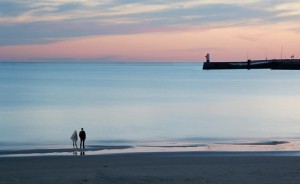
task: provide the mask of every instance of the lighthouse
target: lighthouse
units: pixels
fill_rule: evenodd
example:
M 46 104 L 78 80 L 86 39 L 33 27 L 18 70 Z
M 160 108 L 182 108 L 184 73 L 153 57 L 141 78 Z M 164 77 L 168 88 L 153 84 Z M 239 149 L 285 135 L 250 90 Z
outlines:
M 210 62 L 210 54 L 208 52 L 205 56 L 206 60 L 206 62 Z

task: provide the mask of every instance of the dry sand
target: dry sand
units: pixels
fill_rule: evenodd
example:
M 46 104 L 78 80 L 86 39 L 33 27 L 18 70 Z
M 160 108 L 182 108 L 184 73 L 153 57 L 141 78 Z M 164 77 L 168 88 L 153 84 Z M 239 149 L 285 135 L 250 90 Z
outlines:
M 213 184 L 268 184 L 300 184 L 300 157 L 284 156 L 242 155 L 210 154 L 192 153 L 140 153 L 136 154 L 123 154 L 109 155 L 87 156 L 55 156 L 6 158 L 0 158 L 0 183 L 3 184 L 9 183 L 14 184 L 43 184 L 47 183 L 70 184 L 82 183 L 105 184 L 140 184 L 147 183 L 151 184 L 162 183 L 166 184 L 171 183 L 181 184 L 186 183 L 204 184 L 208 183 Z

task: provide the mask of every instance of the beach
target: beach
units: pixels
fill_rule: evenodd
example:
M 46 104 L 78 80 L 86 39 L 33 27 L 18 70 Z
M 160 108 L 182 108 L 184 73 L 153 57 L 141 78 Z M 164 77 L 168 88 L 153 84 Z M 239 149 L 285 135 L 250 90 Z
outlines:
M 263 183 L 265 184 L 300 183 L 300 157 L 292 156 L 273 156 L 261 154 L 226 152 L 190 152 L 180 153 L 141 153 L 119 154 L 84 156 L 51 156 L 29 157 L 8 157 L 0 158 L 0 184 L 19 183 L 27 184 L 44 183 L 61 183 L 65 184 L 72 183 L 89 183 L 114 184 L 118 183 L 127 184 L 170 183 L 208 183 L 215 184 L 226 183 L 230 184 L 247 183 Z

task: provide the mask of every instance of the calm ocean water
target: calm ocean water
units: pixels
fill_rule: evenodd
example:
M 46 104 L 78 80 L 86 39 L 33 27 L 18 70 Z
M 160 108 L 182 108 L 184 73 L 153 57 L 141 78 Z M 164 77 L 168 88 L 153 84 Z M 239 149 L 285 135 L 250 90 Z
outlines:
M 6 143 L 15 142 L 52 142 L 69 143 L 72 132 L 82 127 L 86 130 L 88 140 L 157 140 L 211 138 L 279 138 L 300 137 L 300 71 L 242 70 L 220 70 L 202 71 L 202 63 L 0 63 L 0 111 L 1 141 Z

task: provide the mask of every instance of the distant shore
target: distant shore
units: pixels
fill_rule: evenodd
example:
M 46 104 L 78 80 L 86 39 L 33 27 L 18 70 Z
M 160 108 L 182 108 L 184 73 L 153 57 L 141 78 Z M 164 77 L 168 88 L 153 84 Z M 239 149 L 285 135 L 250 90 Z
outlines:
M 261 154 L 229 154 L 225 152 L 204 153 L 196 152 L 186 152 L 184 153 L 140 153 L 120 154 L 89 156 L 57 156 L 0 158 L 0 183 L 16 183 L 30 184 L 41 183 L 60 183 L 64 184 L 73 183 L 89 183 L 116 184 L 120 183 L 124 184 L 135 183 L 142 184 L 155 183 L 174 183 L 178 184 L 187 183 L 204 183 L 217 184 L 221 183 L 236 184 L 254 184 L 258 184 L 262 183 L 267 184 L 280 184 L 284 183 L 297 184 L 300 182 L 300 157 L 290 156 L 268 156 Z

